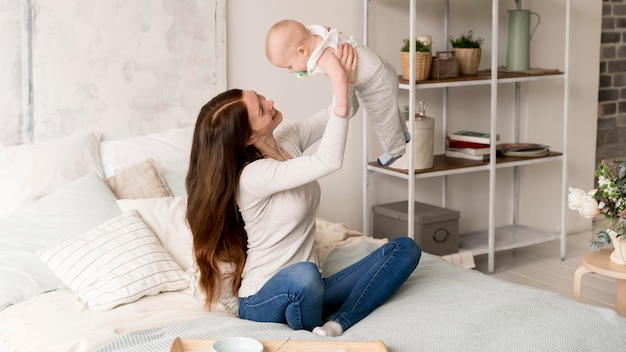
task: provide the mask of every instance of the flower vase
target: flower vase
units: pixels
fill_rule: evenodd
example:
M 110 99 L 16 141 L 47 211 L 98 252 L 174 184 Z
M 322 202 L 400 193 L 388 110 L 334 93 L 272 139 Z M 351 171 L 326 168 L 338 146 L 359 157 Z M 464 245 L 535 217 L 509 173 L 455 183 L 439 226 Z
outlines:
M 609 235 L 614 246 L 614 250 L 610 255 L 610 260 L 615 263 L 621 265 L 626 265 L 626 238 L 623 236 L 617 237 L 615 231 L 608 230 Z

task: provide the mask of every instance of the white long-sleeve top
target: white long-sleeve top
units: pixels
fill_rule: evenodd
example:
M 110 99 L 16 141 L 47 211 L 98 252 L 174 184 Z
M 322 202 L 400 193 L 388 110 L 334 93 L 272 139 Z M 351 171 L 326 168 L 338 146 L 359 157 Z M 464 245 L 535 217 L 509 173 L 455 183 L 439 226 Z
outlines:
M 248 237 L 247 257 L 242 276 L 241 286 L 238 293 L 240 297 L 247 297 L 254 294 L 278 271 L 291 264 L 304 261 L 318 263 L 314 247 L 315 221 L 318 211 L 321 192 L 317 179 L 336 171 L 342 166 L 348 128 L 349 119 L 335 116 L 330 106 L 306 120 L 286 126 L 282 129 L 276 131 L 275 137 L 280 147 L 289 153 L 291 160 L 279 161 L 272 159 L 260 159 L 245 166 L 240 177 L 237 198 L 238 205 L 244 221 Z M 321 142 L 314 153 L 305 155 L 304 151 L 321 138 Z

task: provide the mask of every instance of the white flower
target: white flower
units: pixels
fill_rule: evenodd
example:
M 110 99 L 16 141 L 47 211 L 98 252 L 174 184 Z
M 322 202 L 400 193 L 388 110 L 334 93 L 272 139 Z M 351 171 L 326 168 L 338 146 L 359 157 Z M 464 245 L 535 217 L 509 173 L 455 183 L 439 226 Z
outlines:
M 593 218 L 599 214 L 599 208 L 597 200 L 591 196 L 596 192 L 590 192 L 585 194 L 582 198 L 582 205 L 578 209 L 579 214 L 584 218 Z
M 602 186 L 610 186 L 612 181 L 604 177 L 600 177 L 599 176 L 598 181 L 599 188 L 602 188 Z
M 569 187 L 570 192 L 568 196 L 568 205 L 571 210 L 578 210 L 581 206 L 582 208 L 583 200 L 584 195 L 585 197 L 585 192 L 582 190 L 577 188 Z
M 596 190 L 585 192 L 582 190 L 577 188 L 569 187 L 570 192 L 568 198 L 568 205 L 570 209 L 574 210 L 578 210 L 580 215 L 584 218 L 592 218 L 599 214 L 599 210 L 601 207 L 593 196 L 596 192 Z

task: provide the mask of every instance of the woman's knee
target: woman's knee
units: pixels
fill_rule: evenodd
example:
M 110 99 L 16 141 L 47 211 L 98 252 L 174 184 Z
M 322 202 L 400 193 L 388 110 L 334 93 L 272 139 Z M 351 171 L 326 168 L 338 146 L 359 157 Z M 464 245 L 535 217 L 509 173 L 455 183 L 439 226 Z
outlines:
M 324 284 L 318 267 L 314 263 L 306 262 L 302 262 L 293 264 L 286 268 L 288 279 L 291 284 L 290 287 L 297 287 L 299 291 L 308 292 L 314 291 L 315 292 L 319 291 L 323 292 L 324 288 Z
M 320 275 L 318 267 L 314 263 L 308 262 L 299 262 L 290 265 L 284 268 L 283 271 L 287 272 L 289 276 L 296 277 L 294 278 L 303 277 L 314 277 Z
M 409 237 L 399 237 L 389 241 L 395 243 L 398 247 L 399 253 L 400 251 L 404 257 L 410 258 L 414 261 L 416 265 L 419 261 L 421 257 L 422 252 L 420 247 L 414 242 L 414 240 Z

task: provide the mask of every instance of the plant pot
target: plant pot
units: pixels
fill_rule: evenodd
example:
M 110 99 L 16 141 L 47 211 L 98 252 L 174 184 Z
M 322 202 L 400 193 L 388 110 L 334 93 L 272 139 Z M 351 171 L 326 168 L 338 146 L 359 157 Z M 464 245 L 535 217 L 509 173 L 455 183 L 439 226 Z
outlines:
M 614 249 L 610 256 L 610 260 L 615 263 L 621 265 L 626 265 L 626 239 L 624 236 L 616 237 L 616 233 L 614 231 L 608 230 L 609 235 L 614 246 Z
M 426 80 L 429 78 L 432 61 L 432 54 L 429 50 L 428 52 L 415 52 L 415 80 L 418 81 Z M 410 52 L 400 52 L 400 57 L 402 72 L 402 76 L 404 80 L 409 80 L 410 70 Z
M 481 48 L 454 48 L 454 56 L 458 61 L 458 66 L 459 74 L 466 75 L 470 75 L 477 74 L 479 67 L 481 56 Z

